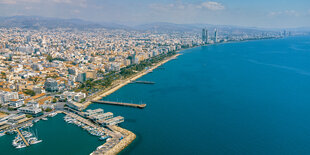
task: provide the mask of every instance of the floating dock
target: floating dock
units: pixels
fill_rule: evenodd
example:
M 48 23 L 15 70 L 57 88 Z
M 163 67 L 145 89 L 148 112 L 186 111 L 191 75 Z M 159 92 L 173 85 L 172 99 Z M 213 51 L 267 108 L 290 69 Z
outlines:
M 138 108 L 142 109 L 146 107 L 146 104 L 140 104 L 126 103 L 119 102 L 105 101 L 92 101 L 92 103 L 107 104 L 112 105 L 125 106 Z
M 22 139 L 26 145 L 27 146 L 29 146 L 29 144 L 25 138 L 21 133 L 18 128 L 15 128 L 15 130 L 16 130 L 18 134 Z
M 98 128 L 98 126 L 97 126 L 90 121 L 86 119 L 81 117 L 78 115 L 71 113 L 65 113 L 72 118 L 73 118 L 89 126 L 94 128 Z

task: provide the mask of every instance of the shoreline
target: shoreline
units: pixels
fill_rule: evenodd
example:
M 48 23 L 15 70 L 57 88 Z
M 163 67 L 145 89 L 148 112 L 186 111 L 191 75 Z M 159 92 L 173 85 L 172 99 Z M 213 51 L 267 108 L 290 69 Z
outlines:
M 90 105 L 92 104 L 91 100 L 99 100 L 106 96 L 107 96 L 113 93 L 124 86 L 141 77 L 149 73 L 160 66 L 176 58 L 181 55 L 179 52 L 186 49 L 183 49 L 176 52 L 178 53 L 170 57 L 168 57 L 160 62 L 159 62 L 153 66 L 146 70 L 144 70 L 140 72 L 133 76 L 126 79 L 117 81 L 117 83 L 113 86 L 112 86 L 106 90 L 103 90 L 103 92 L 98 92 L 98 94 L 90 100 L 84 103 L 81 103 L 85 106 L 83 107 L 86 108 Z M 193 48 L 195 48 L 194 46 Z
M 90 100 L 86 101 L 87 102 L 82 104 L 87 108 L 90 104 L 92 104 L 91 100 L 99 100 L 106 96 L 107 96 L 113 93 L 124 86 L 137 79 L 149 73 L 155 69 L 168 62 L 176 58 L 181 55 L 183 55 L 179 53 L 184 50 L 191 49 L 198 47 L 202 47 L 205 46 L 222 44 L 229 43 L 233 43 L 249 41 L 256 41 L 254 40 L 244 40 L 242 41 L 230 42 L 211 44 L 201 45 L 188 48 L 184 48 L 175 52 L 178 53 L 174 55 L 166 58 L 160 62 L 157 63 L 153 66 L 146 70 L 144 70 L 134 75 L 133 76 L 123 80 L 116 81 L 116 84 L 108 88 L 108 90 L 103 90 L 103 92 L 102 93 L 98 92 L 98 95 L 97 95 Z M 117 126 L 113 126 L 112 129 L 125 135 L 127 135 L 121 141 L 108 151 L 103 154 L 108 155 L 114 155 L 119 153 L 123 150 L 129 145 L 136 139 L 136 135 L 132 132 L 126 129 Z M 99 152 L 95 151 L 91 153 L 91 155 L 95 155 Z M 280 39 L 278 38 L 267 38 L 270 39 Z M 100 146 L 104 146 L 106 144 L 104 144 Z M 258 39 L 261 40 L 266 40 L 264 39 Z
M 98 92 L 98 95 L 97 95 L 90 100 L 86 101 L 86 103 L 83 103 L 85 109 L 86 108 L 93 103 L 91 101 L 93 100 L 99 100 L 106 96 L 107 96 L 113 93 L 124 86 L 141 77 L 149 73 L 155 69 L 168 62 L 176 58 L 181 55 L 179 52 L 186 49 L 183 49 L 176 52 L 178 53 L 174 55 L 166 58 L 160 62 L 157 63 L 153 66 L 146 70 L 144 70 L 140 72 L 133 76 L 123 80 L 117 81 L 118 82 L 114 85 L 116 86 L 112 86 L 107 90 L 103 90 L 103 92 Z M 127 136 L 123 139 L 117 144 L 107 152 L 106 152 L 103 154 L 110 155 L 114 155 L 119 153 L 123 150 L 129 145 L 136 139 L 136 135 L 132 132 L 128 130 L 117 126 L 113 126 L 112 129 L 125 135 Z M 93 155 L 94 155 L 98 153 L 98 151 L 95 151 L 90 154 Z M 106 144 L 104 144 L 100 146 L 104 146 Z
M 177 51 L 176 50 L 176 54 L 172 56 L 166 58 L 160 62 L 157 63 L 153 66 L 146 70 L 141 71 L 133 76 L 123 80 L 119 80 L 115 82 L 117 82 L 113 87 L 113 85 L 108 88 L 106 89 L 108 90 L 102 90 L 102 92 L 97 92 L 99 93 L 91 97 L 91 99 L 83 103 L 81 103 L 85 110 L 89 105 L 93 104 L 92 103 L 91 100 L 99 100 L 113 93 L 124 86 L 137 79 L 149 73 L 160 66 L 176 58 L 181 55 L 183 55 L 179 53 L 184 50 L 207 46 L 214 45 L 219 45 L 229 43 L 235 43 L 251 41 L 255 41 L 273 39 L 282 39 L 280 38 L 262 38 L 258 39 L 254 39 L 237 41 L 231 41 L 218 43 L 210 44 L 199 45 L 187 48 L 183 48 Z

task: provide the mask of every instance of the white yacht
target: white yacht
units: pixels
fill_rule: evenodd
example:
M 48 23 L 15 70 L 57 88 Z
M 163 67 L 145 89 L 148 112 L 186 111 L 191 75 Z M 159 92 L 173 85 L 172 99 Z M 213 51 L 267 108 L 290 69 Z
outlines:
M 16 146 L 17 149 L 24 148 L 27 146 L 24 144 L 18 144 L 17 148 Z

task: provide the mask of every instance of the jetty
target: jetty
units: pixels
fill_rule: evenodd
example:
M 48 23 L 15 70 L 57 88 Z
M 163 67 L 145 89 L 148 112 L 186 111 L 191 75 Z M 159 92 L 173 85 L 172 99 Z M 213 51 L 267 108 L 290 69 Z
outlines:
M 67 115 L 85 124 L 89 126 L 94 128 L 98 128 L 98 126 L 97 126 L 90 121 L 86 119 L 81 117 L 78 115 L 71 113 L 66 113 Z
M 89 155 L 115 155 L 119 153 L 120 152 L 134 141 L 136 137 L 136 135 L 130 131 L 114 125 L 112 126 L 108 126 L 108 128 L 114 132 L 118 133 L 122 135 L 121 137 L 113 138 L 107 141 L 107 142 L 100 146 L 94 151 Z
M 75 114 L 70 112 L 64 111 L 59 112 L 62 113 L 63 113 L 70 117 L 75 119 L 82 123 L 83 123 L 98 130 L 99 131 L 103 131 L 108 135 L 112 137 L 116 137 L 119 138 L 120 136 L 118 134 L 108 130 L 104 130 L 104 128 L 100 126 L 101 125 L 95 123 L 92 121 L 85 118 L 83 118 L 81 113 L 77 114 Z
M 91 101 L 92 103 L 105 104 L 113 105 L 124 106 L 133 107 L 142 109 L 146 107 L 146 104 L 140 104 L 126 103 L 120 102 L 106 101 Z
M 130 82 L 133 83 L 146 84 L 155 84 L 155 82 L 149 81 L 132 81 L 134 82 Z
M 28 145 L 29 147 L 29 144 L 25 138 L 21 133 L 18 128 L 15 128 L 15 129 L 18 134 L 22 139 L 27 147 Z

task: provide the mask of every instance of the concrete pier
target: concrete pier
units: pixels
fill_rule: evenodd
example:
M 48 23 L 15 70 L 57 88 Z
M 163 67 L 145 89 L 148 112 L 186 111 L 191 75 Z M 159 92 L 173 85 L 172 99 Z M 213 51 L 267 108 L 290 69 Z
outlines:
M 149 81 L 134 81 L 130 83 L 144 84 L 155 84 L 155 82 Z
M 29 146 L 29 144 L 25 138 L 21 133 L 18 128 L 15 128 L 15 129 L 18 134 L 22 139 L 26 145 L 27 146 Z
M 119 102 L 105 101 L 92 101 L 92 103 L 107 104 L 113 105 L 126 106 L 138 108 L 142 109 L 146 107 L 146 104 L 140 104 L 126 103 Z

